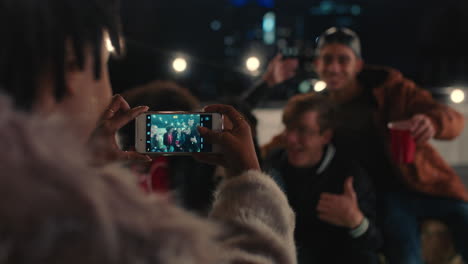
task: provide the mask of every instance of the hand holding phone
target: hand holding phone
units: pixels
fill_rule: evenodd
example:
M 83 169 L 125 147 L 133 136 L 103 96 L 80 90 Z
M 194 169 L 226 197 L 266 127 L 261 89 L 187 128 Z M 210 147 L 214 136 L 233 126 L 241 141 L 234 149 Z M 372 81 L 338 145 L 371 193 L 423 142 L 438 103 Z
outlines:
M 115 95 L 112 99 L 111 103 L 103 114 L 102 118 L 98 126 L 90 137 L 89 142 L 91 150 L 94 156 L 92 161 L 96 164 L 102 164 L 119 160 L 122 161 L 151 161 L 151 158 L 145 155 L 132 151 L 125 151 L 121 150 L 116 141 L 116 135 L 117 131 L 129 122 L 135 119 L 135 117 L 148 110 L 148 107 L 143 106 L 132 108 L 128 104 L 123 97 L 119 95 Z
M 205 111 L 210 112 L 216 112 L 222 114 L 225 118 L 225 129 L 222 131 L 214 131 L 204 127 L 199 127 L 199 132 L 205 139 L 208 142 L 219 145 L 221 148 L 221 153 L 216 155 L 211 154 L 197 154 L 193 156 L 200 161 L 225 167 L 230 172 L 229 175 L 236 175 L 248 170 L 260 170 L 260 167 L 255 150 L 251 133 L 251 129 L 248 123 L 240 113 L 231 106 L 225 105 L 213 105 L 205 107 Z

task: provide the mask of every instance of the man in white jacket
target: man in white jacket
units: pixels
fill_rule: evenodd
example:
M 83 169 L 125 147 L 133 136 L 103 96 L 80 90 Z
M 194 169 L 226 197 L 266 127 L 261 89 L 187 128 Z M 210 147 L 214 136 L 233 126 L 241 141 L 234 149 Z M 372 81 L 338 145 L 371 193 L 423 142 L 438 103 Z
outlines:
M 0 29 L 3 37 L 0 43 L 0 87 L 7 96 L 0 96 L 0 144 L 5 148 L 0 157 L 0 263 L 296 263 L 293 237 L 294 215 L 285 198 L 274 182 L 260 172 L 248 124 L 237 111 L 230 107 L 218 105 L 211 106 L 205 111 L 222 113 L 234 123 L 232 129 L 219 133 L 200 129 L 200 133 L 208 140 L 222 146 L 223 156 L 198 155 L 197 159 L 225 166 L 232 175 L 222 182 L 217 190 L 210 219 L 200 219 L 177 208 L 161 197 L 145 197 L 138 189 L 129 172 L 108 163 L 129 159 L 149 160 L 149 157 L 137 153 L 120 151 L 115 141 L 115 134 L 118 129 L 149 108 L 143 106 L 131 109 L 122 97 L 112 95 L 106 63 L 111 52 L 119 53 L 122 48 L 117 7 L 113 0 L 0 0 Z

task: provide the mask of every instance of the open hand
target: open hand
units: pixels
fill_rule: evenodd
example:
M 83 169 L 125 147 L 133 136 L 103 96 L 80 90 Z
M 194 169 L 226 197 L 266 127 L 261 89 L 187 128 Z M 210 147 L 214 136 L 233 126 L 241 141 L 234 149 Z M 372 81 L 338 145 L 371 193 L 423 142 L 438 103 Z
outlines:
M 295 76 L 297 68 L 299 63 L 297 59 L 293 58 L 283 59 L 281 54 L 278 54 L 271 60 L 267 68 L 267 70 L 263 76 L 264 81 L 271 87 L 283 82 Z

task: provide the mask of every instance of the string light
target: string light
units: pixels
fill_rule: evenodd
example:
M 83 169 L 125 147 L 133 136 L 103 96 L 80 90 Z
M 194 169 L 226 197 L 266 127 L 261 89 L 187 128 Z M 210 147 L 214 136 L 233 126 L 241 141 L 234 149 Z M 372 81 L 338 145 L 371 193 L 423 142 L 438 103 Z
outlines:
M 455 89 L 451 92 L 450 97 L 452 101 L 453 102 L 458 104 L 463 102 L 465 99 L 465 92 L 460 89 Z
M 246 61 L 246 67 L 248 71 L 253 72 L 257 71 L 260 67 L 260 63 L 261 65 L 259 58 L 252 56 L 253 57 L 249 57 Z
M 179 57 L 173 60 L 172 66 L 174 70 L 175 71 L 179 73 L 186 71 L 187 67 L 187 61 L 183 58 Z
M 326 89 L 327 85 L 324 81 L 317 81 L 314 86 L 314 91 L 319 92 L 320 92 Z

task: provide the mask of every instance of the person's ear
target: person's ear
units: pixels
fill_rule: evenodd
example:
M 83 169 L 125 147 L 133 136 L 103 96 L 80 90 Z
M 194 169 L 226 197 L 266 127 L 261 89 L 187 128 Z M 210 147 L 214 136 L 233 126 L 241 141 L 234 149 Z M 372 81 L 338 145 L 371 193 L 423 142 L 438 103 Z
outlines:
M 333 135 L 333 131 L 332 129 L 328 129 L 323 132 L 322 131 L 322 136 L 324 145 L 325 145 L 331 142 Z
M 358 57 L 356 64 L 356 73 L 360 73 L 362 70 L 364 66 L 364 62 L 363 59 L 359 58 Z

